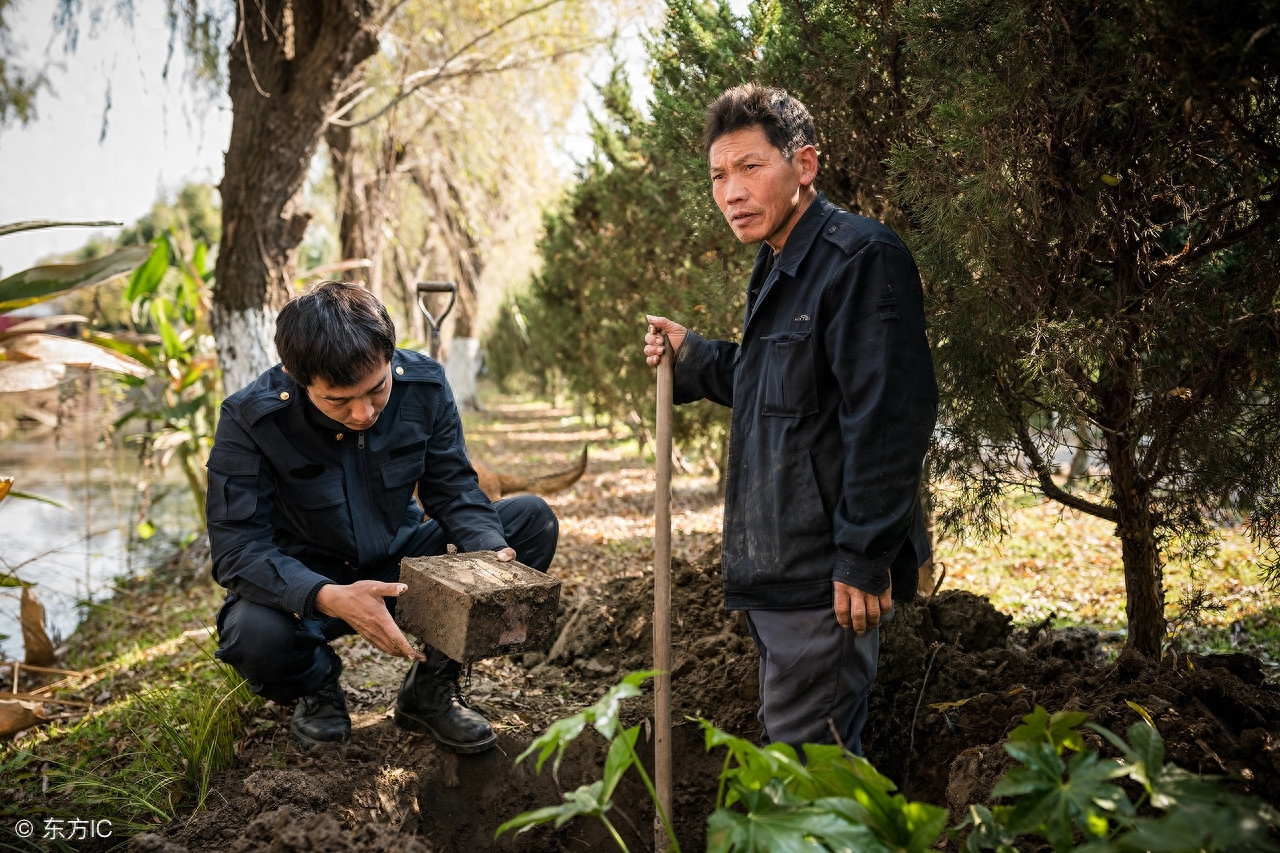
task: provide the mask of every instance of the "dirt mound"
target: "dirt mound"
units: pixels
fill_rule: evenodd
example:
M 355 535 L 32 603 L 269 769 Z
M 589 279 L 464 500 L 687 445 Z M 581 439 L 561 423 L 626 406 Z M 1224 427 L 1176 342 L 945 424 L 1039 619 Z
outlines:
M 1166 743 L 1167 759 L 1195 773 L 1237 776 L 1236 789 L 1280 804 L 1280 690 L 1264 684 L 1257 660 L 1243 655 L 1170 657 L 1156 662 L 1126 650 L 1113 664 L 1094 665 L 1102 656 L 1096 632 L 1080 629 L 1038 631 L 1038 636 L 1009 631 L 1007 618 L 995 612 L 987 600 L 962 592 L 950 592 L 902 607 L 883 632 L 880 675 L 872 694 L 870 718 L 863 740 L 869 760 L 898 783 L 909 798 L 950 805 L 954 813 L 973 801 L 981 801 L 1011 762 L 1001 747 L 1008 735 L 1037 704 L 1051 712 L 1071 709 L 1088 713 L 1090 721 L 1122 734 L 1141 717 L 1127 703 L 1133 701 L 1150 713 Z M 1088 735 L 1090 746 L 1112 755 L 1099 737 Z M 947 626 L 973 626 L 946 640 Z
M 725 611 L 719 571 L 719 549 L 715 549 L 691 561 L 673 559 L 671 600 L 673 704 L 673 718 L 703 717 L 725 730 L 756 738 L 760 729 L 755 719 L 758 701 L 758 656 L 740 614 Z M 590 681 L 596 695 L 627 672 L 651 669 L 653 657 L 653 577 L 649 575 L 641 578 L 617 578 L 592 591 L 584 587 L 568 611 L 557 640 L 547 656 L 526 655 L 526 662 L 538 664 L 531 674 L 533 679 Z M 628 711 L 638 716 L 652 715 L 648 699 L 632 703 Z

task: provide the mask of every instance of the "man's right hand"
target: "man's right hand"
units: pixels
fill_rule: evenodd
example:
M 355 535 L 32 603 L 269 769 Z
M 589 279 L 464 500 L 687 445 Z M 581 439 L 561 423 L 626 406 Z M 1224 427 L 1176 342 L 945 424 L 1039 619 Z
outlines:
M 656 367 L 660 362 L 664 350 L 662 334 L 665 334 L 670 344 L 673 353 L 678 351 L 688 333 L 686 328 L 666 318 L 647 314 L 648 330 L 645 339 L 644 353 L 648 364 Z
M 421 650 L 414 648 L 396 624 L 387 607 L 384 597 L 397 597 L 408 589 L 406 585 L 367 580 L 362 580 L 348 585 L 327 584 L 321 587 L 316 596 L 315 608 L 324 615 L 340 618 L 383 652 L 425 662 L 426 657 Z

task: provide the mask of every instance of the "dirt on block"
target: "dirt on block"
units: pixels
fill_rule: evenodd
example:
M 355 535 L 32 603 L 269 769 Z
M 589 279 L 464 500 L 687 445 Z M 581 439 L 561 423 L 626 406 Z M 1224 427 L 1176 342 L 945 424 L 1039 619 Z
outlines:
M 402 629 L 447 654 L 450 658 L 464 663 L 516 653 L 545 650 L 553 643 L 560 581 L 515 561 L 501 562 L 493 552 L 473 552 L 403 559 L 399 580 L 409 588 L 397 601 L 396 620 Z

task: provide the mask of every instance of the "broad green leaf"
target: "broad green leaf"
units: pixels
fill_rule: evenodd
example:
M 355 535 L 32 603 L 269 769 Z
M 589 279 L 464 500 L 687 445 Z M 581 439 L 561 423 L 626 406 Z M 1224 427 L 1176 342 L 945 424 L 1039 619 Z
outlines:
M 1136 821 L 1134 829 L 1118 838 L 1116 844 L 1117 849 L 1160 853 L 1179 853 L 1183 851 L 1248 849 L 1259 850 L 1276 849 L 1269 839 L 1269 824 L 1274 818 L 1265 804 L 1255 798 L 1232 795 L 1218 788 L 1216 802 L 1210 803 L 1179 804 L 1156 819 L 1143 818 Z
M 640 685 L 646 680 L 657 674 L 656 669 L 629 673 L 620 683 L 614 686 L 594 705 L 586 711 L 595 728 L 607 739 L 612 739 L 619 725 L 618 712 L 623 700 L 641 695 Z
M 166 298 L 156 298 L 150 304 L 149 308 L 153 323 L 161 338 L 165 356 L 171 359 L 178 358 L 185 354 L 185 349 L 180 338 L 169 317 L 174 305 Z
M 1014 755 L 1014 746 L 1025 746 L 1023 753 L 1029 769 L 1012 769 L 993 789 L 992 796 L 1020 796 L 1010 814 L 1010 830 L 1016 833 L 1042 833 L 1056 850 L 1070 849 L 1074 827 L 1094 837 L 1103 836 L 1109 829 L 1108 813 L 1131 814 L 1132 807 L 1123 791 L 1110 781 L 1128 771 L 1124 765 L 1110 760 L 1100 762 L 1097 753 L 1087 752 L 1076 754 L 1066 767 L 1067 779 L 1056 778 L 1052 772 L 1053 763 L 1062 764 L 1049 744 L 1019 745 L 1009 744 L 1005 746 Z
M 557 772 L 565 749 L 586 727 L 586 715 L 582 712 L 552 723 L 545 732 L 533 741 L 515 760 L 516 765 L 532 754 L 537 751 L 536 771 L 540 773 L 545 761 L 554 753 L 556 757 L 552 767 Z
M 89 335 L 88 341 L 96 345 L 109 349 L 136 360 L 154 370 L 156 362 L 152 353 L 147 347 L 135 342 L 118 338 L 111 334 L 102 332 L 96 332 Z
M 150 247 L 128 247 L 90 261 L 73 264 L 53 264 L 34 267 L 0 280 L 0 311 L 7 311 L 33 304 L 74 290 L 99 284 L 131 270 L 148 258 Z
M 708 818 L 707 853 L 812 853 L 816 851 L 857 851 L 861 853 L 889 853 L 890 849 L 880 842 L 869 828 L 850 821 L 832 808 L 838 801 L 823 800 L 809 805 L 774 808 L 753 804 L 747 814 L 720 808 Z
M 1047 710 L 1038 704 L 1031 713 L 1026 715 L 1022 719 L 1022 724 L 1014 729 L 1009 736 L 1009 740 L 1015 742 L 1027 741 L 1034 742 L 1048 742 L 1048 731 L 1049 719 Z
M 553 821 L 557 829 L 575 817 L 601 815 L 610 808 L 610 804 L 600 796 L 604 785 L 600 780 L 588 785 L 583 785 L 574 791 L 563 794 L 564 802 L 556 806 L 550 806 L 521 814 L 500 825 L 495 832 L 495 839 L 512 828 L 523 832 L 541 824 Z
M 135 270 L 131 276 L 125 294 L 125 299 L 130 302 L 134 302 L 141 296 L 155 293 L 169 267 L 170 251 L 167 240 L 158 239 L 152 247 L 148 247 L 149 254 L 145 262 Z
M 641 726 L 637 725 L 621 730 L 610 745 L 602 775 L 603 790 L 601 796 L 603 800 L 610 800 L 617 785 L 626 771 L 632 766 L 634 759 L 634 747 Z
M 1005 751 L 1026 766 L 1026 770 L 1014 767 L 992 790 L 992 797 L 1013 796 L 1033 790 L 1026 785 L 1056 784 L 1060 779 L 1065 769 L 1065 765 L 1051 744 L 1043 743 L 1023 742 L 1005 743 Z
M 546 760 L 554 753 L 555 757 L 553 768 L 557 772 L 567 745 L 578 737 L 588 723 L 594 725 L 607 739 L 612 740 L 618 726 L 617 711 L 622 700 L 640 695 L 640 685 L 644 680 L 653 676 L 655 671 L 630 672 L 619 684 L 612 686 L 601 699 L 594 705 L 572 716 L 556 721 L 523 752 L 514 760 L 517 764 L 537 751 L 536 771 L 540 772 Z
M 970 805 L 968 814 L 963 822 L 952 831 L 953 838 L 970 823 L 973 827 L 966 838 L 962 849 L 967 853 L 979 853 L 984 850 L 995 850 L 1001 853 L 1014 850 L 1013 845 L 1016 839 L 1016 834 L 1009 830 L 1007 821 L 1000 819 L 1001 812 L 1007 811 L 1007 807 L 997 809 L 995 814 L 982 805 Z
M 115 227 L 122 226 L 122 222 L 107 220 L 77 221 L 45 220 L 25 220 L 0 225 L 0 236 L 26 231 L 68 226 L 87 227 Z
M 1135 723 L 1127 731 L 1127 735 L 1134 752 L 1146 766 L 1149 774 L 1153 776 L 1159 773 L 1164 764 L 1165 748 L 1163 740 L 1158 730 L 1152 725 L 1145 723 Z

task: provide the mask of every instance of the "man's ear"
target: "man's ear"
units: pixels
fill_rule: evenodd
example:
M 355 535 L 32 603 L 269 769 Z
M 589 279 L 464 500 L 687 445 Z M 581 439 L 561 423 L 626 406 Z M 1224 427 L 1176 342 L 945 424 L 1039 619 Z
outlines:
M 818 170 L 818 153 L 814 145 L 806 145 L 796 151 L 792 158 L 792 162 L 800 168 L 799 183 L 803 186 L 807 187 L 812 185 L 816 178 Z

